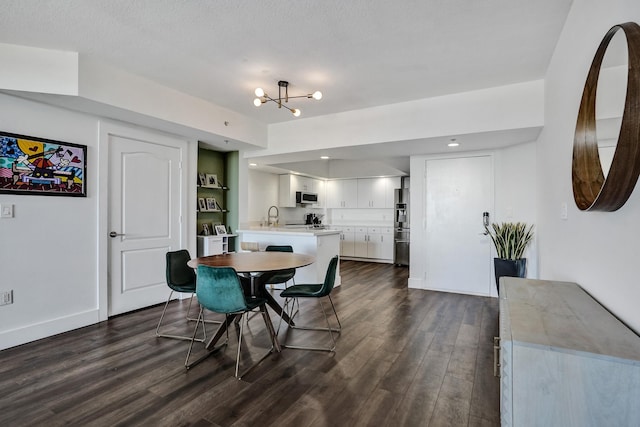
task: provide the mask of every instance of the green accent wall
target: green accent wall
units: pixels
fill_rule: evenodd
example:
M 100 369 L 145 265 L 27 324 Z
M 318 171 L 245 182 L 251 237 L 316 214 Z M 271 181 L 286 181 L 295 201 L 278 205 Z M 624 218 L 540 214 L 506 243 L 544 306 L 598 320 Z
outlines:
M 200 147 L 198 151 L 198 174 L 213 174 L 217 176 L 219 184 L 228 188 L 228 190 L 197 187 L 198 198 L 215 198 L 217 202 L 226 212 L 198 212 L 196 226 L 196 233 L 201 235 L 204 223 L 208 224 L 210 229 L 215 225 L 224 224 L 228 230 L 235 231 L 238 227 L 238 217 L 239 197 L 238 193 L 239 173 L 239 152 L 220 152 Z M 236 239 L 229 239 L 229 251 L 236 251 Z
M 239 152 L 236 151 L 226 153 L 226 171 L 225 178 L 228 182 L 227 186 L 231 189 L 227 193 L 227 204 L 229 212 L 227 215 L 227 227 L 231 229 L 234 233 L 239 227 Z M 229 251 L 237 251 L 236 245 L 238 239 L 234 238 L 229 240 Z

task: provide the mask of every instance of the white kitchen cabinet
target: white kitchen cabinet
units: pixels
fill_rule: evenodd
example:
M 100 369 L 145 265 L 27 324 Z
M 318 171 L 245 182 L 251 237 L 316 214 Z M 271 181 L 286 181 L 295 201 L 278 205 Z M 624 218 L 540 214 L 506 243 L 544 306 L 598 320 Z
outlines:
M 361 178 L 357 179 L 357 193 L 358 197 L 357 208 L 386 208 L 390 209 L 395 207 L 394 192 L 395 188 L 400 188 L 401 182 L 399 177 L 384 177 L 380 178 Z
M 393 229 L 389 227 L 369 227 L 367 230 L 367 257 L 370 258 L 392 260 L 393 258 Z
M 395 208 L 395 189 L 401 188 L 401 177 L 390 177 L 385 179 L 388 181 L 386 182 L 385 201 L 385 208 L 389 208 L 391 209 Z
M 326 189 L 326 181 L 318 179 L 312 179 L 312 192 L 318 194 L 318 203 L 312 205 L 313 208 L 321 208 L 325 206 L 326 194 L 325 187 Z
M 357 180 L 357 208 L 385 208 L 385 204 L 387 187 L 387 178 L 362 178 Z
M 313 183 L 314 179 L 305 176 L 295 175 L 289 175 L 296 182 L 295 191 L 306 192 L 313 192 Z
M 356 227 L 354 235 L 354 257 L 367 258 L 368 256 L 368 233 L 366 227 Z
M 319 208 L 324 206 L 324 201 L 325 188 L 324 181 L 304 176 L 289 174 L 279 175 L 279 194 L 278 207 L 296 207 L 296 192 L 301 192 L 318 193 L 318 203 L 308 206 L 315 208 Z
M 287 174 L 279 176 L 279 183 L 278 206 L 281 207 L 296 207 L 296 194 L 298 182 L 297 177 L 298 176 Z
M 350 242 L 345 244 L 346 251 L 341 255 L 351 257 L 364 258 L 382 260 L 393 260 L 393 227 L 373 227 L 357 226 L 359 227 L 343 227 L 343 242 Z M 350 231 L 344 231 L 348 228 Z M 348 239 L 352 239 L 353 243 Z
M 357 179 L 346 179 L 344 180 L 332 180 L 326 182 L 326 204 L 328 208 L 357 208 Z
M 344 226 L 346 227 L 341 227 L 340 244 L 340 252 L 341 256 L 348 257 L 355 257 L 355 231 L 354 227 Z

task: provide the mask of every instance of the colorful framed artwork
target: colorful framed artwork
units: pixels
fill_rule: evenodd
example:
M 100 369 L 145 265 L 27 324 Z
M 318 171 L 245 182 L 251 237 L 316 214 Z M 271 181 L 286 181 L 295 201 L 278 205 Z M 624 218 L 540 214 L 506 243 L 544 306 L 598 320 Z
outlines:
M 86 166 L 87 146 L 10 133 L 0 132 L 0 193 L 9 194 L 44 195 L 86 197 Z

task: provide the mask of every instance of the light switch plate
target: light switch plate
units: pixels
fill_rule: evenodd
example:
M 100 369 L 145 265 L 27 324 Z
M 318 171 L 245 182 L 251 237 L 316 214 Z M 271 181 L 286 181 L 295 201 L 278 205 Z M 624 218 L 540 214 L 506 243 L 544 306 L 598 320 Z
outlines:
M 4 204 L 0 205 L 0 217 L 3 218 L 13 218 L 13 204 Z

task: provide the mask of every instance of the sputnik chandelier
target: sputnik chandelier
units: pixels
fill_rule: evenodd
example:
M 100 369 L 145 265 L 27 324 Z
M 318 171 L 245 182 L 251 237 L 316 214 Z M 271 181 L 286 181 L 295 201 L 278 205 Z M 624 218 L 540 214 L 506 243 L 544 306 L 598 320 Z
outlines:
M 288 88 L 289 82 L 280 80 L 282 81 L 278 81 L 278 99 L 271 98 L 262 88 L 257 88 L 255 91 L 256 98 L 254 100 L 254 105 L 258 107 L 265 103 L 272 101 L 278 104 L 278 109 L 283 107 L 287 109 L 296 117 L 300 116 L 302 110 L 289 108 L 288 106 L 283 104 L 283 102 L 287 103 L 289 99 L 302 98 L 312 98 L 319 101 L 322 97 L 322 93 L 318 90 L 311 94 L 296 96 L 288 96 Z M 282 94 L 284 88 L 284 96 Z

